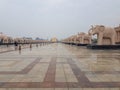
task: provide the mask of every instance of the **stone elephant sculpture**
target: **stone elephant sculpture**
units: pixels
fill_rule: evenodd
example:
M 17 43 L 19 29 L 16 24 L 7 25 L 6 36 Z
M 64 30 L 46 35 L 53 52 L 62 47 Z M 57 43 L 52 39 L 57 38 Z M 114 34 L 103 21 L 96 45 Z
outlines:
M 3 43 L 8 43 L 9 41 L 9 37 L 5 35 L 2 33 L 0 33 L 0 42 Z
M 116 34 L 116 30 L 115 32 L 114 28 L 106 27 L 102 25 L 97 25 L 94 27 L 92 26 L 91 30 L 90 28 L 90 33 L 93 35 L 97 34 L 97 38 L 98 40 L 97 44 L 99 45 L 103 45 L 103 40 L 106 39 L 110 39 L 110 45 L 115 45 Z
M 73 36 L 69 37 L 69 43 L 71 43 L 71 44 L 75 43 L 75 40 L 77 36 L 75 35 L 71 35 Z
M 85 44 L 91 44 L 91 35 L 89 34 L 87 34 L 83 32 L 79 33 L 78 33 L 76 41 L 78 42 L 76 43 Z
M 2 43 L 8 43 L 8 38 L 9 37 L 5 36 L 4 35 Z
M 63 39 L 61 42 L 65 43 L 69 43 L 69 38 L 65 38 L 67 39 Z
M 24 43 L 24 39 L 22 38 L 16 38 L 15 37 L 14 42 L 20 43 Z
M 0 34 L 0 43 L 3 43 L 3 40 L 4 36 L 2 32 Z
M 8 43 L 14 43 L 14 41 L 12 37 L 8 37 Z

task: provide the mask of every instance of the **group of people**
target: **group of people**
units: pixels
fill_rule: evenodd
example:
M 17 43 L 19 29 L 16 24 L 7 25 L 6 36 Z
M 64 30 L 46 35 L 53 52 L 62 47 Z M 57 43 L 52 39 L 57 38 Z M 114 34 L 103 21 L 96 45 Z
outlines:
M 16 41 L 14 42 L 15 50 L 21 50 L 21 44 L 20 44 Z M 30 50 L 32 48 L 32 44 L 30 44 Z

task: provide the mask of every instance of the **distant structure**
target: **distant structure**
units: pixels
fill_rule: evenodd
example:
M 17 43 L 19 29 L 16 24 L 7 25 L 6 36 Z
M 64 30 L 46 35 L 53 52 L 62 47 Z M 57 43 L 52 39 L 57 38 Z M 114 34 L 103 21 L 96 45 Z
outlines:
M 52 37 L 50 41 L 54 43 L 58 41 L 59 40 L 55 37 L 53 37 L 53 39 Z
M 44 40 L 42 38 L 36 37 L 35 41 L 36 40 Z
M 33 40 L 32 37 L 23 37 L 23 39 L 26 39 Z

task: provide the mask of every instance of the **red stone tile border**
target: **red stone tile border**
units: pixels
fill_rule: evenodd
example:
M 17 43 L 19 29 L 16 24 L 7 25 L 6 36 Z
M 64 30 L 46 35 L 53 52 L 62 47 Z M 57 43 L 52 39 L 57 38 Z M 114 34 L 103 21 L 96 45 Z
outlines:
M 39 61 L 40 63 L 40 59 L 42 58 L 38 58 L 31 63 L 25 68 L 20 71 L 0 71 L 0 74 L 27 74 Z
M 4 51 L 0 52 L 0 54 L 6 53 L 9 52 L 16 51 L 14 50 L 7 50 L 9 51 Z
M 120 86 L 120 82 L 93 82 L 89 81 L 85 74 L 85 72 L 84 72 L 75 64 L 74 60 L 71 59 L 73 58 L 68 58 L 64 57 L 67 61 L 67 62 L 70 66 L 72 70 L 78 81 L 79 82 L 55 82 L 56 65 L 57 63 L 56 61 L 57 57 L 53 57 L 50 62 L 48 62 L 49 64 L 47 72 L 43 82 L 0 82 L 0 88 L 119 88 Z M 29 72 L 38 62 L 40 63 L 42 63 L 38 61 L 40 61 L 40 58 L 39 58 L 37 59 L 26 67 L 20 74 L 25 74 Z M 64 62 L 63 63 L 64 65 Z
M 120 71 L 82 71 L 86 74 L 120 74 Z
M 69 83 L 69 87 L 72 88 L 70 87 L 79 88 L 79 87 L 86 88 L 107 88 L 107 87 L 111 88 L 115 88 L 118 87 L 116 88 L 120 87 L 120 82 L 93 82 L 89 81 L 85 75 L 86 74 L 82 71 L 80 69 L 71 58 L 67 58 L 69 59 L 67 60 L 72 69 L 74 74 L 79 82 L 79 85 L 78 83 L 74 83 L 73 85 L 73 83 Z M 111 72 L 107 72 L 105 73 L 109 73 Z M 94 73 L 96 73 L 95 71 Z M 117 73 L 119 73 L 118 71 Z
M 52 58 L 50 63 L 49 64 L 49 65 L 46 75 L 42 84 L 42 87 L 54 87 L 55 83 L 55 79 L 56 65 L 56 58 Z

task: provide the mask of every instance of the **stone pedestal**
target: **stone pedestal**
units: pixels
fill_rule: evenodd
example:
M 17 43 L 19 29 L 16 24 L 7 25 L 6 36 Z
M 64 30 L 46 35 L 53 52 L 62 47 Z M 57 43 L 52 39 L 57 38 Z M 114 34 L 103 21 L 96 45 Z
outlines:
M 120 45 L 87 45 L 88 50 L 89 49 L 100 50 L 105 50 L 107 49 L 112 50 L 116 50 L 120 49 Z

